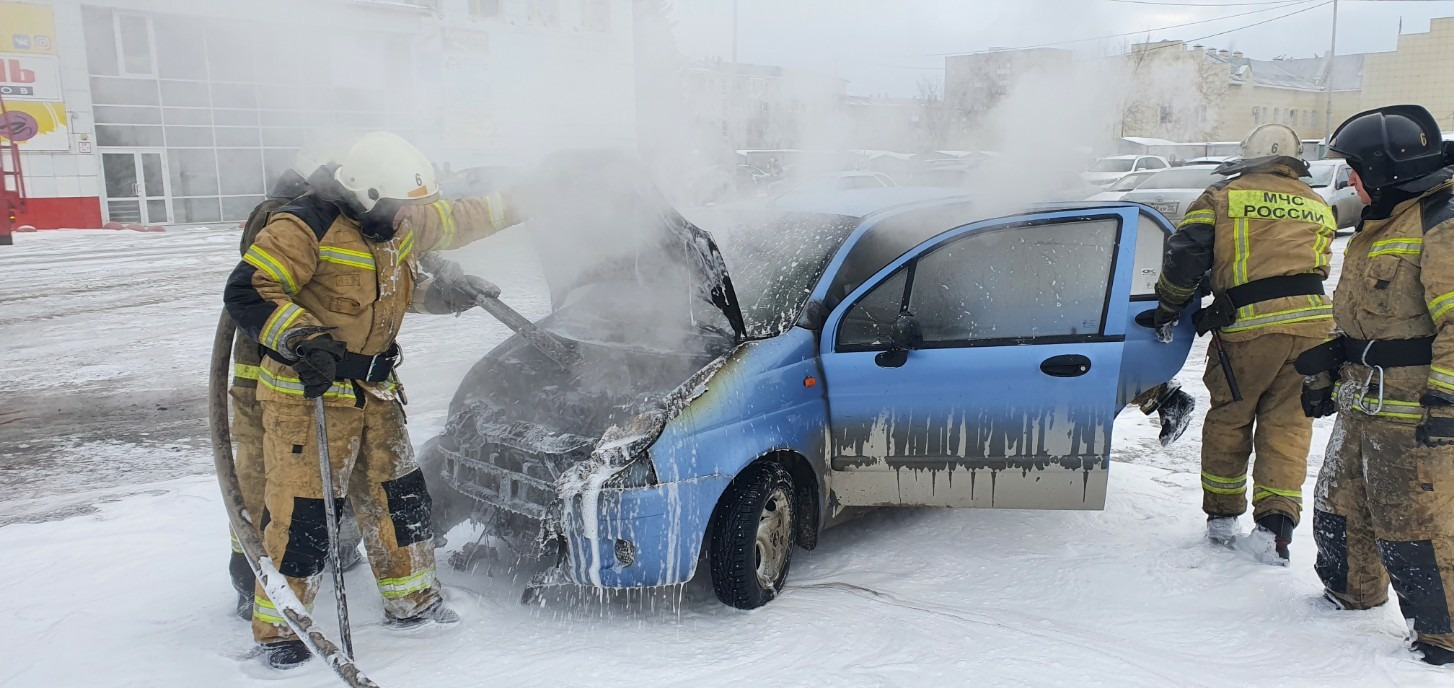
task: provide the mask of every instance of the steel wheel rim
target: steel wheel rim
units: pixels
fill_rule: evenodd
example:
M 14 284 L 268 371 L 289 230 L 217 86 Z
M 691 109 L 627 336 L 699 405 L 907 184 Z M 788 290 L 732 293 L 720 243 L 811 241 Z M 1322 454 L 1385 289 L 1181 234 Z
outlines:
M 784 489 L 776 487 L 769 495 L 760 513 L 755 542 L 756 574 L 759 585 L 768 590 L 775 589 L 787 563 L 791 545 L 792 502 Z

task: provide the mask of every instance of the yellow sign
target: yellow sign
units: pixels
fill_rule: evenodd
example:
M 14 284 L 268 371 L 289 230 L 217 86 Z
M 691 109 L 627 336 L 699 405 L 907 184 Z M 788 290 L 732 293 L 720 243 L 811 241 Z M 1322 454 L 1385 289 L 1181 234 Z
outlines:
M 1335 229 L 1331 209 L 1320 201 L 1293 194 L 1254 190 L 1235 190 L 1228 193 L 1228 215 L 1233 218 L 1303 221 L 1318 224 L 1329 229 Z
M 0 2 L 0 96 L 4 103 L 4 114 L 0 116 L 0 140 L 14 140 L 23 150 L 66 151 L 70 149 L 68 118 L 64 102 L 53 9 L 46 5 L 8 2 Z

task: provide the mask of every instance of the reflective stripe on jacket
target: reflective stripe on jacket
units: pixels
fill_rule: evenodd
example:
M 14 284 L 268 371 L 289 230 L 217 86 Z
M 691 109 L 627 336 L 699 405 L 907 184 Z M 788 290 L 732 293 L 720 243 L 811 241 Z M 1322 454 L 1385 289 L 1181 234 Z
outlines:
M 497 194 L 487 197 L 404 206 L 396 219 L 396 234 L 389 242 L 372 242 L 362 235 L 358 222 L 341 213 L 336 205 L 309 194 L 275 212 L 228 280 L 224 302 L 239 328 L 270 349 L 281 351 L 291 332 L 303 327 L 324 327 L 352 353 L 375 356 L 388 350 L 397 336 L 406 312 L 412 309 L 416 285 L 418 252 L 452 249 L 490 235 L 520 220 L 505 196 Z M 302 389 L 292 368 L 268 356 L 260 365 L 259 400 L 302 397 Z M 391 399 L 401 390 L 396 378 L 380 383 L 338 383 L 324 396 L 327 404 L 341 406 L 359 403 L 354 390 L 359 386 L 378 398 Z
M 1409 185 L 1422 192 L 1409 194 L 1408 198 L 1393 206 L 1387 216 L 1364 220 L 1348 245 L 1334 302 L 1336 326 L 1352 338 L 1368 340 L 1410 339 L 1434 336 L 1433 365 L 1390 368 L 1384 371 L 1383 395 L 1389 412 L 1378 415 L 1414 422 L 1422 418 L 1418 402 L 1429 391 L 1454 400 L 1454 168 L 1447 169 Z M 1344 390 L 1351 383 L 1361 388 L 1368 370 L 1352 361 L 1345 369 Z M 1378 394 L 1376 375 L 1369 402 L 1371 407 Z
M 1298 178 L 1298 173 L 1287 165 L 1272 163 L 1211 186 L 1189 206 L 1188 212 L 1168 242 L 1157 294 L 1164 304 L 1179 309 L 1192 298 L 1205 273 L 1210 272 L 1212 292 L 1217 293 L 1266 278 L 1314 274 L 1326 280 L 1336 228 L 1333 213 L 1320 196 Z M 1236 323 L 1222 331 L 1228 341 L 1242 341 L 1266 332 L 1313 337 L 1326 337 L 1331 329 L 1332 312 L 1331 301 L 1327 296 L 1313 295 L 1277 298 L 1241 307 Z

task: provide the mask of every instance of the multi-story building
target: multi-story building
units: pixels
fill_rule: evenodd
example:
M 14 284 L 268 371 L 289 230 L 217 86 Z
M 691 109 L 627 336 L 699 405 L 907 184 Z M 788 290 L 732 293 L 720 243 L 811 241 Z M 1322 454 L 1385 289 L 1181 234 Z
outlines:
M 153 224 L 229 222 L 243 219 L 302 145 L 321 132 L 352 134 L 388 129 L 412 139 L 444 169 L 491 164 L 526 164 L 552 149 L 583 146 L 633 146 L 636 138 L 631 0 L 251 0 L 247 2 L 199 2 L 192 0 L 53 0 L 46 2 L 0 2 L 0 85 L 21 150 L 31 204 L 19 223 L 41 227 L 93 227 L 105 222 Z
M 995 52 L 946 58 L 947 101 L 969 114 L 997 101 L 1013 84 L 1038 71 L 1062 69 L 1076 60 L 1095 62 L 1102 70 L 1106 97 L 1122 99 L 1120 120 L 1111 133 L 1120 137 L 1140 137 L 1181 141 L 1237 141 L 1256 125 L 1275 122 L 1291 125 L 1307 139 L 1321 139 L 1327 126 L 1328 88 L 1331 79 L 1332 125 L 1361 110 L 1394 103 L 1419 103 L 1432 110 L 1446 130 L 1454 130 L 1454 73 L 1446 66 L 1454 62 L 1454 17 L 1432 19 L 1429 32 L 1400 35 L 1394 51 L 1339 56 L 1330 64 L 1327 57 L 1255 59 L 1241 53 L 1168 40 L 1134 45 L 1128 54 L 1112 57 L 1072 58 L 1069 52 L 1041 49 Z

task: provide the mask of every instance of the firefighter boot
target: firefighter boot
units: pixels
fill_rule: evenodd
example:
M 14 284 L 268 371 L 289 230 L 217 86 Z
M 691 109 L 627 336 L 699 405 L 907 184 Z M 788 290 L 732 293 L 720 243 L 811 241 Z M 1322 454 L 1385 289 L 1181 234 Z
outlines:
M 389 627 L 400 630 L 413 628 L 430 623 L 442 625 L 451 625 L 459 622 L 460 618 L 458 614 L 444 604 L 444 599 L 439 599 L 425 610 L 413 616 L 401 619 L 388 619 L 386 623 Z
M 1210 515 L 1207 520 L 1207 537 L 1211 543 L 1219 546 L 1231 548 L 1235 544 L 1238 534 L 1238 516 L 1232 516 Z
M 274 669 L 281 670 L 287 670 L 295 668 L 309 661 L 312 655 L 302 640 L 287 640 L 280 642 L 264 645 L 263 648 L 268 665 Z
M 1290 558 L 1289 546 L 1295 525 L 1289 516 L 1273 513 L 1257 519 L 1253 532 L 1248 536 L 1245 548 L 1259 561 L 1271 565 L 1284 566 L 1288 565 Z
M 1195 400 L 1191 395 L 1180 389 L 1179 385 L 1173 382 L 1169 384 L 1166 391 L 1158 402 L 1156 410 L 1160 420 L 1161 428 L 1159 439 L 1161 445 L 1166 448 L 1182 436 L 1188 427 L 1195 409 Z
M 1420 660 L 1428 664 L 1438 666 L 1454 665 L 1454 650 L 1448 649 L 1427 643 L 1415 641 L 1410 648 L 1418 655 Z

